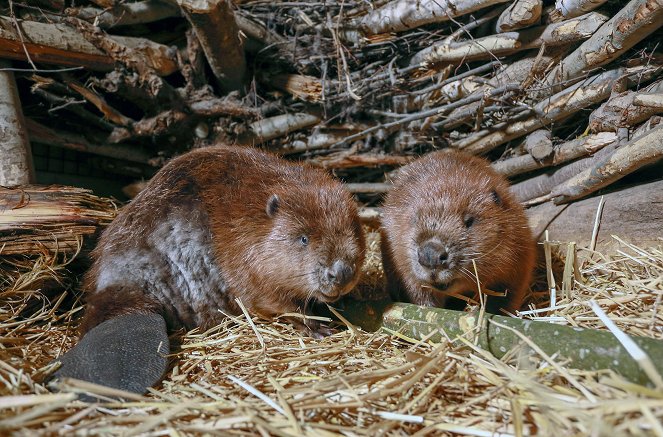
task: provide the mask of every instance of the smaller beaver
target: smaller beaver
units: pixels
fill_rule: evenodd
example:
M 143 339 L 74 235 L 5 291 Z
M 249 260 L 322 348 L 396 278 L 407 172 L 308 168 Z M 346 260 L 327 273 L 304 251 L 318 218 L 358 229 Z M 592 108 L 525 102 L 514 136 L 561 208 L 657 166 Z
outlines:
M 85 279 L 87 305 L 81 328 L 84 336 L 79 344 L 64 356 L 58 376 L 73 376 L 113 387 L 142 392 L 158 378 L 167 363 L 155 355 L 167 342 L 166 329 L 212 327 L 228 314 L 242 314 L 236 299 L 252 314 L 271 317 L 285 313 L 306 312 L 314 302 L 333 302 L 349 292 L 358 281 L 365 250 L 364 236 L 354 200 L 340 182 L 321 170 L 296 164 L 252 148 L 217 146 L 192 151 L 172 160 L 155 175 L 144 190 L 124 208 L 104 232 L 93 254 L 94 262 Z M 328 328 L 312 322 L 304 328 L 318 336 L 329 332 Z M 132 376 L 149 362 L 155 370 L 138 377 Z M 138 329 L 142 333 L 141 346 L 132 337 Z
M 513 312 L 521 308 L 530 281 L 535 260 L 535 245 L 524 210 L 511 194 L 507 180 L 491 168 L 487 160 L 455 151 L 440 151 L 431 153 L 400 169 L 383 205 L 382 244 L 383 263 L 389 292 L 394 300 L 407 301 L 420 305 L 458 308 L 462 301 L 449 301 L 448 296 L 478 296 L 474 262 L 482 290 L 496 291 L 506 296 L 488 296 L 486 309 L 494 314 L 502 309 Z

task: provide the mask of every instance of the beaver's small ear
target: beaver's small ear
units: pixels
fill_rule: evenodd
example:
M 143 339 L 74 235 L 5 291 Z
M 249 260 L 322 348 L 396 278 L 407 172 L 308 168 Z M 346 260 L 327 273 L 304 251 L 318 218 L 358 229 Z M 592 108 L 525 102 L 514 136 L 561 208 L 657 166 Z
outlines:
M 496 205 L 501 206 L 502 204 L 502 199 L 495 189 L 493 189 L 491 194 Z
M 266 206 L 266 213 L 269 218 L 273 218 L 274 216 L 277 212 L 279 208 L 280 201 L 279 197 L 275 194 L 273 194 L 268 200 Z

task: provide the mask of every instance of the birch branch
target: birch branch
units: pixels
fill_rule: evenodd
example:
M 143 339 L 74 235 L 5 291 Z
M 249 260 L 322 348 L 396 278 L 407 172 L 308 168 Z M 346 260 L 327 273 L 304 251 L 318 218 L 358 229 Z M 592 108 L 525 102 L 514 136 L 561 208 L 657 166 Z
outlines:
M 371 35 L 389 32 L 399 32 L 429 24 L 443 22 L 491 6 L 507 2 L 510 0 L 394 0 L 362 17 L 356 25 L 363 33 Z
M 546 77 L 544 81 L 545 85 L 553 86 L 581 76 L 591 70 L 606 64 L 618 58 L 626 51 L 645 38 L 663 25 L 663 0 L 631 0 L 628 4 L 607 22 L 586 41 L 557 65 Z
M 486 129 L 476 133 L 453 145 L 473 154 L 481 154 L 486 153 L 500 145 L 517 138 L 521 137 L 542 127 L 563 119 L 572 115 L 581 109 L 604 100 L 609 96 L 612 86 L 624 73 L 624 69 L 616 69 L 589 78 L 572 86 L 537 104 L 533 109 L 537 115 L 525 120 L 509 123 L 500 130 Z
M 0 186 L 13 186 L 34 183 L 35 177 L 30 143 L 26 134 L 25 121 L 14 75 L 12 71 L 0 71 Z M 11 66 L 10 62 L 0 59 L 0 68 L 6 68 Z
M 597 158 L 592 166 L 563 184 L 554 188 L 551 193 L 554 203 L 558 204 L 568 202 L 588 195 L 631 173 L 648 164 L 653 163 L 663 158 L 663 126 L 659 125 L 641 137 L 631 141 L 616 150 L 608 156 Z
M 232 8 L 231 3 L 227 0 L 177 0 L 178 4 L 189 22 L 195 31 L 211 68 L 221 88 L 226 91 L 241 90 L 244 85 L 246 69 L 246 63 L 243 48 L 243 42 L 239 37 L 239 31 Z
M 542 161 L 535 159 L 530 153 L 500 161 L 493 162 L 492 167 L 497 171 L 507 177 L 510 177 L 530 172 L 539 169 L 557 166 L 574 159 L 593 154 L 604 147 L 617 141 L 617 135 L 613 133 L 605 132 L 600 133 L 579 138 L 554 146 L 552 156 Z
M 254 122 L 249 125 L 249 132 L 241 136 L 237 142 L 247 145 L 252 145 L 264 142 L 287 135 L 288 133 L 313 126 L 321 121 L 320 117 L 316 115 L 305 113 L 297 113 L 293 114 L 285 114 L 272 117 Z
M 410 65 L 427 65 L 444 62 L 467 61 L 494 57 L 540 47 L 544 44 L 548 47 L 561 46 L 589 38 L 609 18 L 604 15 L 593 12 L 583 16 L 566 21 L 519 31 L 502 33 L 472 40 L 461 42 L 450 42 L 444 41 L 435 44 L 415 54 L 410 61 Z

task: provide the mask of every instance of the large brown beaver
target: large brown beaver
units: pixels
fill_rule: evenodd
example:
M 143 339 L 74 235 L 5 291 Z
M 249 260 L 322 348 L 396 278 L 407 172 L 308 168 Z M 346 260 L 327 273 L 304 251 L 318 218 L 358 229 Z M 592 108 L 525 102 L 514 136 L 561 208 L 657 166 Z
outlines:
M 393 298 L 422 305 L 444 307 L 463 301 L 450 301 L 449 296 L 476 296 L 477 284 L 474 262 L 482 289 L 506 293 L 505 297 L 489 296 L 487 310 L 493 313 L 503 309 L 513 312 L 521 307 L 530 281 L 535 259 L 535 244 L 523 209 L 510 193 L 507 181 L 490 167 L 486 160 L 454 151 L 432 152 L 400 169 L 384 202 L 382 228 L 382 245 L 383 261 L 389 290 Z
M 241 313 L 236 298 L 253 314 L 270 317 L 285 313 L 306 311 L 309 302 L 333 302 L 350 291 L 357 282 L 365 251 L 364 238 L 355 203 L 342 184 L 321 170 L 294 164 L 255 149 L 219 146 L 195 150 L 173 160 L 158 172 L 145 189 L 117 217 L 104 232 L 93 254 L 94 262 L 85 280 L 87 306 L 81 328 L 86 334 L 78 345 L 62 358 L 63 366 L 57 375 L 74 377 L 139 392 L 153 383 L 165 366 L 165 360 L 155 357 L 160 343 L 167 343 L 166 328 L 209 327 L 219 322 L 224 315 Z M 138 357 L 116 358 L 114 363 L 97 363 L 89 357 L 95 354 L 107 361 L 114 353 L 107 350 L 111 342 L 117 350 L 117 356 L 130 353 Z M 121 381 L 151 360 L 158 361 L 149 375 L 129 377 L 129 383 Z M 151 356 L 133 346 L 131 337 L 153 338 L 152 346 L 141 344 L 140 349 L 150 349 Z M 105 366 L 125 368 L 109 376 Z M 314 333 L 325 332 L 325 327 L 313 326 Z

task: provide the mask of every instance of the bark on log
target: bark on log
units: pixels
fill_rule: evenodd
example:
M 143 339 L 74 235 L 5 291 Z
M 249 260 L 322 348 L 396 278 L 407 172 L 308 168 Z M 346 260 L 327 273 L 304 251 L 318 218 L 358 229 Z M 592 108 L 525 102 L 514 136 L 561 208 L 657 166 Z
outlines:
M 631 91 L 626 91 L 613 96 L 598 108 L 591 113 L 589 117 L 589 128 L 591 132 L 615 132 L 619 129 L 638 125 L 657 113 L 663 113 L 663 94 L 648 94 L 651 93 L 663 93 L 663 79 L 637 92 Z M 656 96 L 659 96 L 660 101 L 658 105 L 656 103 Z M 646 104 L 649 97 L 650 103 Z
M 462 42 L 450 42 L 444 41 L 435 44 L 415 54 L 410 61 L 410 65 L 418 65 L 425 66 L 436 63 L 466 61 L 481 59 L 486 59 L 540 47 L 544 44 L 548 47 L 560 46 L 573 43 L 590 37 L 609 18 L 602 14 L 593 12 L 586 15 L 560 23 L 556 23 L 524 30 L 497 34 Z
M 617 135 L 613 133 L 605 132 L 578 138 L 558 145 L 553 147 L 553 153 L 551 157 L 543 161 L 536 160 L 530 154 L 526 154 L 500 161 L 493 162 L 492 167 L 497 171 L 507 177 L 510 177 L 543 168 L 557 166 L 565 162 L 584 156 L 592 154 L 606 146 L 617 141 Z
M 609 96 L 613 85 L 624 73 L 624 69 L 615 69 L 589 78 L 572 86 L 537 104 L 534 109 L 537 115 L 522 121 L 515 121 L 498 130 L 494 129 L 486 129 L 471 135 L 467 138 L 458 142 L 454 146 L 462 149 L 469 153 L 478 154 L 484 154 L 509 141 L 518 138 L 535 130 L 571 116 L 581 109 L 604 100 Z
M 284 136 L 291 132 L 313 126 L 321 121 L 320 117 L 316 115 L 305 113 L 296 113 L 294 114 L 284 114 L 261 120 L 254 122 L 249 125 L 249 132 L 239 137 L 238 142 L 245 145 L 253 145 L 271 140 L 272 139 Z
M 616 181 L 646 165 L 659 161 L 663 158 L 663 126 L 659 125 L 641 137 L 631 141 L 618 148 L 608 156 L 597 158 L 591 167 L 560 185 L 554 188 L 551 192 L 554 203 L 559 204 L 568 202 L 588 195 Z
M 444 342 L 448 338 L 455 342 L 460 336 L 469 341 L 476 338 L 475 344 L 500 359 L 515 347 L 525 347 L 529 354 L 535 353 L 516 332 L 520 333 L 549 356 L 558 356 L 560 360 L 568 360 L 567 365 L 572 368 L 588 370 L 611 369 L 630 381 L 643 385 L 650 385 L 654 383 L 611 332 L 604 330 L 587 329 L 496 315 L 487 315 L 480 320 L 478 314 L 383 301 L 368 302 L 352 301 L 343 306 L 342 313 L 346 319 L 366 330 L 373 331 L 384 328 L 417 340 Z M 650 338 L 632 336 L 633 341 L 646 352 L 659 373 L 663 373 L 663 341 Z
M 524 202 L 544 196 L 549 195 L 552 189 L 558 185 L 577 175 L 594 164 L 595 160 L 608 156 L 619 147 L 619 141 L 615 141 L 597 152 L 594 156 L 583 158 L 561 167 L 555 168 L 550 171 L 515 184 L 510 187 L 519 202 Z
M 0 70 L 0 186 L 24 185 L 35 182 L 35 175 L 30 144 L 27 137 L 21 102 L 13 72 Z M 11 63 L 0 59 L 0 69 L 11 68 Z
M 599 7 L 608 0 L 556 0 L 555 9 L 551 14 L 554 21 L 576 17 L 591 11 Z
M 177 0 L 178 4 L 194 29 L 201 44 L 206 57 L 220 87 L 226 92 L 244 89 L 246 66 L 242 41 L 239 36 L 239 30 L 232 9 L 231 3 L 227 0 Z
M 537 23 L 540 19 L 542 11 L 542 0 L 516 0 L 500 15 L 495 26 L 498 33 L 502 32 L 506 32 L 530 26 Z
M 596 68 L 606 64 L 621 56 L 627 50 L 645 38 L 663 25 L 663 0 L 631 0 L 627 5 L 607 22 L 586 41 L 557 65 L 545 78 L 544 84 L 552 87 L 563 86 L 568 80 L 577 78 Z
M 446 21 L 459 16 L 465 15 L 483 8 L 507 2 L 507 0 L 395 0 L 363 16 L 356 26 L 365 34 L 371 35 L 389 32 L 400 32 L 428 24 Z
M 613 251 L 620 247 L 620 243 L 610 236 L 615 235 L 628 242 L 643 247 L 658 246 L 662 244 L 661 233 L 663 226 L 663 181 L 655 181 L 606 193 L 602 195 L 605 202 L 601 218 L 596 246 L 596 250 L 604 252 Z M 564 205 L 556 205 L 549 202 L 527 209 L 530 226 L 536 236 L 541 237 L 547 228 L 550 239 L 564 242 L 575 241 L 581 246 L 588 247 L 591 241 L 598 204 L 601 196 L 595 196 Z
M 13 27 L 11 18 L 0 16 L 0 58 L 27 60 L 28 56 L 32 61 L 58 65 L 73 66 L 79 66 L 98 71 L 108 71 L 114 68 L 116 61 L 84 38 L 80 33 L 65 24 L 51 24 L 28 21 L 19 21 L 24 43 L 21 41 L 21 37 Z M 138 38 L 114 36 L 113 41 L 141 53 L 145 60 L 156 73 L 162 76 L 170 75 L 178 69 L 170 48 L 143 38 Z

